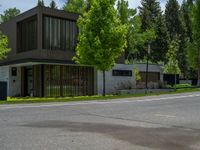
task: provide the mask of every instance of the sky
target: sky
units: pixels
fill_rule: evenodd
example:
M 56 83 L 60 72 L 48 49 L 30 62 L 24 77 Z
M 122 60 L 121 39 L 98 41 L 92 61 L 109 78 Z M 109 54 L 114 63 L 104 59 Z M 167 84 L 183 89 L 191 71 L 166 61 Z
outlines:
M 23 12 L 32 8 L 36 6 L 38 0 L 0 0 L 0 14 L 2 14 L 4 10 L 8 9 L 6 8 L 11 8 L 15 7 L 21 10 L 21 12 Z M 136 8 L 140 5 L 140 1 L 142 0 L 128 0 L 129 2 L 130 7 L 132 8 Z M 66 1 L 67 0 L 55 0 L 56 3 L 59 8 L 61 8 Z M 160 0 L 160 5 L 161 3 L 162 10 L 164 10 L 165 6 L 167 0 Z M 44 0 L 46 6 L 49 5 L 49 4 L 51 0 Z M 181 3 L 183 1 L 181 0 L 177 0 Z

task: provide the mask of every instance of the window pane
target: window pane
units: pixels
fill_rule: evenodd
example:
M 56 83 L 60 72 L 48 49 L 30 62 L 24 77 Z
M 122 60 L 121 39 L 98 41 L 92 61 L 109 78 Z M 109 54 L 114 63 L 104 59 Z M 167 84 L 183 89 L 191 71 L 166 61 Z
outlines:
M 45 16 L 43 18 L 43 47 L 44 49 L 53 50 L 74 50 L 75 45 L 76 45 L 78 31 L 77 33 L 77 29 L 78 30 L 75 22 L 64 19 L 57 18 L 53 17 Z
M 17 26 L 17 51 L 20 52 L 31 50 L 37 49 L 37 16 L 32 16 L 34 17 L 31 17 L 25 20 L 18 23 Z

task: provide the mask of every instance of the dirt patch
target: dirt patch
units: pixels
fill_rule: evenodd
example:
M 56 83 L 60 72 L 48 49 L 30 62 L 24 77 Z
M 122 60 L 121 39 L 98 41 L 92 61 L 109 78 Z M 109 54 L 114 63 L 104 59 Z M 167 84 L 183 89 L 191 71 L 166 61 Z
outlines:
M 142 146 L 150 148 L 166 150 L 193 150 L 189 147 L 194 144 L 200 142 L 200 131 L 198 130 L 192 130 L 180 128 L 170 127 L 172 128 L 151 128 L 135 127 L 119 125 L 112 124 L 90 123 L 71 122 L 63 121 L 58 121 L 54 120 L 56 121 L 50 121 L 36 122 L 29 124 L 24 125 L 22 126 L 37 128 L 56 128 L 65 130 L 73 132 L 85 132 L 100 133 L 113 138 L 131 143 L 131 144 L 136 145 Z

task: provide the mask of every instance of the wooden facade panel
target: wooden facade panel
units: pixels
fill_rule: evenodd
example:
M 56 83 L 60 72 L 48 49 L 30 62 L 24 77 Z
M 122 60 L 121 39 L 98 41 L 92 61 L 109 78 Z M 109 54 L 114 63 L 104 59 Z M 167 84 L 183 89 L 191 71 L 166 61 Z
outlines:
M 158 72 L 148 72 L 148 82 L 159 82 L 160 80 L 160 73 Z M 141 80 L 141 82 L 146 82 L 146 72 L 140 72 Z
M 94 93 L 94 70 L 92 67 L 76 66 L 48 65 L 44 65 L 44 96 L 49 97 L 55 97 L 66 96 L 64 97 L 71 96 L 76 96 L 93 95 Z

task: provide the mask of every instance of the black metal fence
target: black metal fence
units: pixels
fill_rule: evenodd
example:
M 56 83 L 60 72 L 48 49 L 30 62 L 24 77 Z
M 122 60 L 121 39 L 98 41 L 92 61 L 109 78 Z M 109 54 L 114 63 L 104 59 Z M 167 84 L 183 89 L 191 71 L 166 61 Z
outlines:
M 0 100 L 7 100 L 7 82 L 0 82 Z

